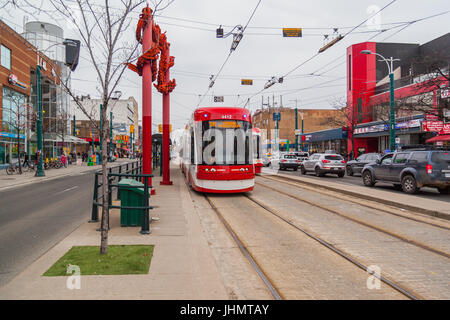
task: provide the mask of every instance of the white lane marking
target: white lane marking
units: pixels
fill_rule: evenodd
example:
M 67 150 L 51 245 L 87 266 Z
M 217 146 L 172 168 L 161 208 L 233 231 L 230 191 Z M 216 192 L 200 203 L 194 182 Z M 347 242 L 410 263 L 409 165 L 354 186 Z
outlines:
M 63 193 L 74 189 L 78 188 L 78 186 L 74 186 L 74 187 L 69 188 L 59 192 L 55 194 L 55 195 Z

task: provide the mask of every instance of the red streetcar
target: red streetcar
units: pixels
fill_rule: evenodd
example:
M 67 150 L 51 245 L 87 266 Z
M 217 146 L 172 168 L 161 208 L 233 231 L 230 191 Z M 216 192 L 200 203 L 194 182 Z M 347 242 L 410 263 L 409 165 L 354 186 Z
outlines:
M 185 175 L 189 184 L 195 191 L 214 193 L 236 193 L 252 191 L 254 187 L 254 180 L 255 176 L 252 151 L 252 130 L 251 115 L 249 111 L 243 108 L 229 107 L 207 107 L 196 109 L 185 129 L 182 142 L 183 146 L 180 153 L 181 159 L 181 170 Z
M 261 155 L 262 149 L 261 132 L 259 128 L 254 127 L 252 130 L 253 136 L 253 156 L 254 160 L 253 161 L 255 169 L 255 174 L 260 174 L 263 166 L 262 156 Z

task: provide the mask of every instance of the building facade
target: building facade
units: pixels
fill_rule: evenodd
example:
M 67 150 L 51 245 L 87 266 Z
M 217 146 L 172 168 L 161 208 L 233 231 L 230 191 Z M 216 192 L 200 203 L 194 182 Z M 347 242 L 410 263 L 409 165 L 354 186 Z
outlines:
M 295 109 L 289 108 L 268 108 L 257 110 L 252 116 L 252 120 L 253 126 L 266 131 L 267 133 L 267 138 L 262 140 L 269 150 L 275 142 L 277 123 L 274 119 L 274 113 L 280 113 L 280 118 L 278 125 L 279 131 L 278 135 L 279 143 L 279 150 L 286 150 L 289 143 L 289 150 L 294 150 L 296 143 L 296 120 Z M 335 128 L 341 126 L 345 121 L 345 114 L 342 110 L 326 109 L 297 109 L 297 126 L 298 130 L 297 141 L 298 148 L 300 151 L 303 141 L 303 150 L 311 149 L 309 145 L 311 141 L 306 139 L 308 133 Z M 302 129 L 302 117 L 303 119 L 303 140 L 300 133 Z M 316 142 L 320 141 L 312 139 Z
M 43 109 L 45 118 L 45 112 L 50 113 L 52 108 L 56 108 L 58 102 L 57 97 L 59 85 L 60 67 L 53 61 L 42 53 L 13 29 L 0 20 L 0 149 L 0 165 L 4 165 L 18 158 L 18 154 L 26 152 L 33 157 L 36 151 L 36 133 L 37 89 L 37 65 L 41 65 L 41 84 Z M 48 150 L 44 150 L 44 156 L 48 155 Z M 46 124 L 50 128 L 50 120 Z
M 113 141 L 112 152 L 125 153 L 139 150 L 139 146 L 140 136 L 138 124 L 139 118 L 138 104 L 134 97 L 130 97 L 127 99 L 111 99 L 108 109 L 107 119 L 103 122 L 105 126 L 110 127 L 110 118 L 111 112 L 113 117 L 112 122 L 112 133 Z M 91 146 L 87 146 L 91 151 L 99 149 L 99 138 L 100 134 L 98 129 L 100 126 L 100 106 L 102 103 L 102 99 L 92 99 L 88 97 L 79 100 L 89 115 L 89 117 L 80 109 L 74 101 L 71 101 L 71 109 L 75 119 L 75 131 L 72 123 L 72 131 L 76 133 L 78 137 L 83 139 L 89 142 Z M 97 125 L 94 124 L 89 118 L 93 119 Z M 87 151 L 85 146 L 82 151 Z
M 409 144 L 425 144 L 427 140 L 439 134 L 450 134 L 450 110 L 448 90 L 449 84 L 448 80 L 450 59 L 450 32 L 423 45 L 415 44 L 366 42 L 353 45 L 347 48 L 347 104 L 348 118 L 347 125 L 350 130 L 348 141 L 349 147 L 357 153 L 366 152 L 381 152 L 389 150 L 390 98 L 390 82 L 387 62 L 380 58 L 377 54 L 381 55 L 387 59 L 391 57 L 401 60 L 393 62 L 395 110 L 396 121 L 395 126 L 397 146 Z M 369 50 L 374 54 L 362 54 L 362 50 Z

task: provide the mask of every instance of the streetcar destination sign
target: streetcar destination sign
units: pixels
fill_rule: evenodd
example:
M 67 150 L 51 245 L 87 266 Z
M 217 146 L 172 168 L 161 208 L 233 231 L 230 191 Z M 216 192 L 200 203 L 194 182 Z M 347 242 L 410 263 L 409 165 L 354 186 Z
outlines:
M 283 28 L 283 37 L 302 37 L 302 28 Z
M 251 79 L 241 79 L 241 85 L 253 85 L 253 80 Z

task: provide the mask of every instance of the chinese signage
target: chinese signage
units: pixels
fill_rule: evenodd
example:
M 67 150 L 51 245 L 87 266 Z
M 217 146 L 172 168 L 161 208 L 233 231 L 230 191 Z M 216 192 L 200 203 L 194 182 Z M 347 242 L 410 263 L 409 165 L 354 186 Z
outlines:
M 436 132 L 440 134 L 450 134 L 450 123 L 448 123 L 444 124 L 443 121 L 424 121 L 423 124 L 423 130 L 425 131 L 432 132 Z
M 450 92 L 449 88 L 444 88 L 446 89 L 441 89 L 441 98 L 444 99 L 450 97 Z

